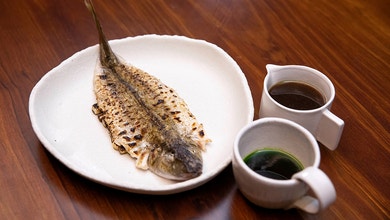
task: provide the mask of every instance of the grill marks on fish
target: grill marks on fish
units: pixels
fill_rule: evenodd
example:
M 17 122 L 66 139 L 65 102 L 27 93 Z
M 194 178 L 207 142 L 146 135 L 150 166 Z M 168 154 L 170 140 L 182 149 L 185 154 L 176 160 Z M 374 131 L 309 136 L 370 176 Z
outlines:
M 136 162 L 136 166 L 143 169 L 147 169 L 147 157 L 148 151 L 144 136 L 153 131 L 153 128 L 151 124 L 146 122 L 151 120 L 150 115 L 137 103 L 138 101 L 127 91 L 127 87 L 121 83 L 117 82 L 117 79 L 110 74 L 106 74 L 108 70 L 97 66 L 94 81 L 94 87 L 97 103 L 93 107 L 94 112 L 102 123 L 109 131 L 111 140 L 113 144 L 114 149 L 118 150 L 121 154 L 128 153 L 134 158 L 138 158 Z M 102 69 L 103 70 L 104 80 L 100 79 Z
M 177 180 L 184 180 L 198 176 L 202 173 L 203 165 L 201 151 L 205 149 L 206 144 L 211 141 L 205 134 L 202 124 L 198 122 L 183 99 L 179 97 L 175 90 L 162 83 L 159 79 L 134 66 L 127 64 L 113 53 L 103 33 L 91 1 L 86 0 L 85 4 L 92 13 L 99 33 L 99 61 L 95 68 L 95 74 L 93 83 L 97 103 L 93 105 L 92 109 L 109 133 L 114 148 L 122 154 L 128 153 L 132 157 L 136 159 L 136 167 L 143 169 L 149 169 L 153 172 L 165 178 Z

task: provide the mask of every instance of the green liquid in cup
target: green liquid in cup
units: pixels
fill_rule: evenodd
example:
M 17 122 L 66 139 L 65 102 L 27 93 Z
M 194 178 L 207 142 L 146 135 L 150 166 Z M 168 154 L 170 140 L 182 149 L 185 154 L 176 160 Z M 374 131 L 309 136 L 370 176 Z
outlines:
M 292 155 L 286 152 L 281 150 L 273 149 L 266 148 L 266 149 L 257 150 L 251 153 L 244 158 L 244 162 L 253 170 L 257 173 L 265 177 L 266 177 L 278 180 L 286 180 L 290 179 L 296 173 L 300 171 L 304 168 L 301 162 Z

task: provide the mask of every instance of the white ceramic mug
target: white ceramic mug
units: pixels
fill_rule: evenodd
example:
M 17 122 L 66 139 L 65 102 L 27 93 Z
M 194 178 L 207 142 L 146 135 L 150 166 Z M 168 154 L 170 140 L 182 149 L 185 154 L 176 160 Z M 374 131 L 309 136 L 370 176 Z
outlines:
M 233 172 L 239 189 L 246 198 L 253 203 L 262 207 L 274 209 L 281 209 L 298 208 L 310 213 L 317 213 L 326 208 L 336 200 L 336 193 L 333 184 L 326 174 L 318 168 L 320 163 L 320 153 L 318 144 L 313 135 L 306 129 L 300 125 L 287 119 L 267 117 L 255 121 L 242 128 L 235 139 L 232 165 L 233 163 Z M 301 162 L 303 166 L 303 170 L 293 175 L 291 179 L 285 180 L 278 180 L 265 177 L 257 173 L 247 166 L 244 160 L 246 156 L 255 151 L 265 148 L 272 148 L 287 152 L 291 154 Z M 310 188 L 313 195 L 307 195 Z
M 333 84 L 325 75 L 318 71 L 309 67 L 296 65 L 276 66 L 278 65 L 266 64 L 267 74 L 265 78 L 260 106 L 259 117 L 279 117 L 291 120 L 303 126 L 311 132 L 316 138 L 320 142 L 328 148 L 332 150 L 336 149 L 340 140 L 344 125 L 344 121 L 329 111 L 335 96 L 335 90 Z M 326 98 L 326 103 L 318 108 L 310 110 L 298 110 L 286 107 L 274 100 L 269 93 L 270 88 L 276 84 L 284 81 L 293 81 L 306 83 L 317 89 Z

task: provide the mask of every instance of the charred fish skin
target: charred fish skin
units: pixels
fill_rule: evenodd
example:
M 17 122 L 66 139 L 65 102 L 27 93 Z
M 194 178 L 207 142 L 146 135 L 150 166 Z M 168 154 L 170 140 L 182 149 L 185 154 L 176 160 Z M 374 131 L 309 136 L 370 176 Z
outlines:
M 100 24 L 93 7 L 91 0 L 85 0 L 85 4 L 92 14 L 99 34 L 99 61 L 95 67 L 94 88 L 97 103 L 91 109 L 109 132 L 113 147 L 121 153 L 127 153 L 136 159 L 136 166 L 145 170 L 149 169 L 154 173 L 164 178 L 181 181 L 197 177 L 202 173 L 203 168 L 202 153 L 207 143 L 211 141 L 205 134 L 203 127 L 196 119 L 185 102 L 179 96 L 175 90 L 162 83 L 159 79 L 135 67 L 128 64 L 114 54 L 104 35 Z

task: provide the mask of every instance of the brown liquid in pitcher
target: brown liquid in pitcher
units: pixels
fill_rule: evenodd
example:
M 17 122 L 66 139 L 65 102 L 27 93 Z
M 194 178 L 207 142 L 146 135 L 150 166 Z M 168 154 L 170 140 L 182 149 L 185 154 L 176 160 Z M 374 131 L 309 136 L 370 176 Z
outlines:
M 272 98 L 278 102 L 286 107 L 298 110 L 309 110 L 319 108 L 325 104 L 325 99 L 321 93 L 311 86 L 307 84 L 298 82 L 288 81 L 282 81 L 272 86 L 269 92 Z

